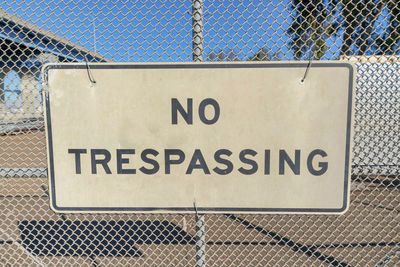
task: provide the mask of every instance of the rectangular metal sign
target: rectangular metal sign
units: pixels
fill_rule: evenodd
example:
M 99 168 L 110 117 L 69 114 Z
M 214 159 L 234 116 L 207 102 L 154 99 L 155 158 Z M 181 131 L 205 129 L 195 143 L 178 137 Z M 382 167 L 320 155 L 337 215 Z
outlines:
M 90 69 L 84 64 L 48 64 L 42 70 L 48 87 L 45 97 L 50 195 L 50 205 L 55 212 L 194 212 L 196 207 L 199 213 L 344 213 L 349 204 L 350 143 L 351 139 L 354 68 L 351 64 L 339 62 L 313 62 L 305 81 L 301 82 L 307 67 L 307 63 L 237 63 L 90 64 Z M 89 75 L 93 77 L 95 83 L 90 82 Z

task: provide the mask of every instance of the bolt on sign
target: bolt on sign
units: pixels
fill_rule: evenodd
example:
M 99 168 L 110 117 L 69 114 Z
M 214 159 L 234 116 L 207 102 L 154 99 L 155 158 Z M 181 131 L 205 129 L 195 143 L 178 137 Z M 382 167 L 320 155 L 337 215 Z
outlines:
M 43 69 L 48 89 L 45 93 L 46 123 L 48 146 L 50 205 L 55 212 L 180 212 L 222 213 L 344 213 L 349 206 L 349 171 L 351 139 L 354 68 L 351 64 L 340 62 L 314 62 L 308 72 L 306 79 L 302 82 L 308 63 L 225 63 L 90 64 L 90 68 L 84 64 L 48 64 Z

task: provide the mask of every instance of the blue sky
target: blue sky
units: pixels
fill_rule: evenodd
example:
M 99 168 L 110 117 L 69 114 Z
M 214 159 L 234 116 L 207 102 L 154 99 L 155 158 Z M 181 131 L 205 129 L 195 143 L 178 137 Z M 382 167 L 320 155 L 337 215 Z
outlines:
M 191 61 L 192 55 L 191 41 L 192 37 L 191 6 L 193 0 L 142 0 L 138 1 L 130 0 L 33 0 L 29 1 L 9 0 L 4 0 L 0 6 L 4 10 L 44 29 L 50 31 L 90 50 L 98 53 L 112 61 L 119 62 L 184 61 Z M 272 53 L 280 53 L 280 60 L 293 60 L 293 54 L 290 50 L 287 29 L 292 22 L 290 6 L 291 0 L 280 1 L 276 0 L 204 0 L 204 58 L 212 51 L 223 49 L 230 49 L 239 55 L 239 59 L 244 60 L 263 48 L 267 49 Z M 328 49 L 323 59 L 336 59 L 341 45 L 341 38 L 328 38 L 327 43 Z M 387 24 L 382 14 L 378 20 L 380 26 L 374 30 L 381 33 Z
M 3 10 L 39 27 L 52 32 L 92 51 L 100 54 L 112 62 L 167 62 L 192 61 L 192 21 L 191 12 L 192 0 L 143 0 L 139 1 L 127 0 L 93 0 L 89 1 L 77 0 L 33 0 L 29 1 L 3 0 L 0 6 Z M 273 53 L 279 53 L 279 60 L 293 60 L 293 54 L 290 49 L 287 29 L 292 22 L 290 6 L 291 0 L 278 1 L 248 0 L 204 0 L 204 60 L 210 52 L 226 49 L 234 51 L 240 60 L 245 60 L 263 48 Z M 323 59 L 336 59 L 341 45 L 341 38 L 328 38 L 327 43 L 328 49 Z M 17 76 L 11 74 L 6 80 L 9 91 L 18 90 L 19 83 Z M 377 27 L 375 31 L 382 31 L 387 23 L 382 15 L 378 20 L 381 27 Z
M 105 0 L 86 1 L 38 0 L 28 1 L 4 0 L 0 6 L 3 10 L 39 27 L 52 32 L 92 51 L 100 54 L 111 61 L 118 62 L 136 62 L 191 61 L 192 57 L 192 0 L 169 1 L 165 0 L 122 1 L 118 0 L 109 1 Z M 227 0 L 209 1 L 205 0 L 204 5 L 204 60 L 211 51 L 229 49 L 237 53 L 240 60 L 245 60 L 263 47 L 273 53 L 278 53 L 281 60 L 290 60 L 293 56 L 289 48 L 288 38 L 286 31 L 291 22 L 289 5 L 290 0 L 279 1 L 241 0 L 225 1 Z M 21 99 L 18 93 L 20 89 L 19 77 L 11 72 L 6 78 L 6 98 L 10 106 L 20 106 Z M 328 52 L 327 57 L 333 57 L 332 52 Z M 334 45 L 333 41 L 328 41 L 329 45 Z
M 66 3 L 60 0 L 44 1 L 37 0 L 26 3 L 20 3 L 16 1 L 5 0 L 1 6 L 6 11 L 40 27 L 66 38 L 73 42 L 98 53 L 113 61 L 133 62 L 146 61 L 191 61 L 191 0 L 167 1 L 158 0 L 148 1 L 70 1 Z M 285 32 L 289 23 L 288 19 L 289 13 L 288 9 L 289 1 L 204 1 L 204 38 L 205 55 L 212 50 L 231 48 L 239 54 L 239 58 L 244 59 L 254 53 L 259 49 L 265 47 L 274 52 L 282 51 L 283 55 L 290 57 L 291 54 L 287 46 L 288 37 Z

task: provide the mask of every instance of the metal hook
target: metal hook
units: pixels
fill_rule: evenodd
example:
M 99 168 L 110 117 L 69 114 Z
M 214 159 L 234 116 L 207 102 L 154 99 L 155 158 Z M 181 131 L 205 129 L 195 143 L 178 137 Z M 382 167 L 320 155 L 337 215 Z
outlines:
M 49 192 L 48 189 L 44 186 L 46 185 L 41 185 L 41 188 L 44 192 L 47 197 L 51 197 L 49 196 Z M 65 215 L 63 214 L 61 214 L 61 218 L 65 221 L 67 219 Z
M 198 218 L 198 213 L 196 205 L 196 201 L 195 198 L 193 204 L 196 218 Z
M 306 70 L 302 79 L 301 78 L 301 83 L 303 83 L 304 82 L 306 78 L 312 63 L 312 59 L 314 55 L 314 50 L 315 46 L 313 46 L 312 50 L 310 52 L 309 61 L 307 65 Z
M 43 185 L 41 185 L 41 189 L 43 190 L 47 197 L 49 197 L 49 193 L 45 186 Z
M 85 60 L 87 72 L 88 73 L 88 77 L 90 81 L 92 84 L 96 84 L 96 80 L 94 78 L 88 63 L 87 57 L 85 57 L 86 61 Z

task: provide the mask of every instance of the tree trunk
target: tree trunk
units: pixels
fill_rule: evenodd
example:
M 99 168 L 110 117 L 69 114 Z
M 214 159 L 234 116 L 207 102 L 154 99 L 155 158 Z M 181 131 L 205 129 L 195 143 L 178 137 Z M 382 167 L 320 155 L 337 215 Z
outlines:
M 358 11 L 357 12 L 356 7 L 352 0 L 348 1 L 343 1 L 343 9 L 342 14 L 344 18 L 344 28 L 343 39 L 343 43 L 340 50 L 340 55 L 344 55 L 349 56 L 351 51 L 350 48 L 353 42 L 352 36 L 354 32 L 357 23 L 357 19 L 356 19 Z
M 380 1 L 376 6 L 376 8 L 374 8 L 375 4 L 370 0 L 368 4 L 366 4 L 366 8 L 369 13 L 369 14 L 365 20 L 366 20 L 366 28 L 362 30 L 359 47 L 358 55 L 364 55 L 368 46 L 367 41 L 369 37 L 371 37 L 372 32 L 374 28 L 374 25 L 380 14 L 384 5 L 383 6 L 383 1 Z

